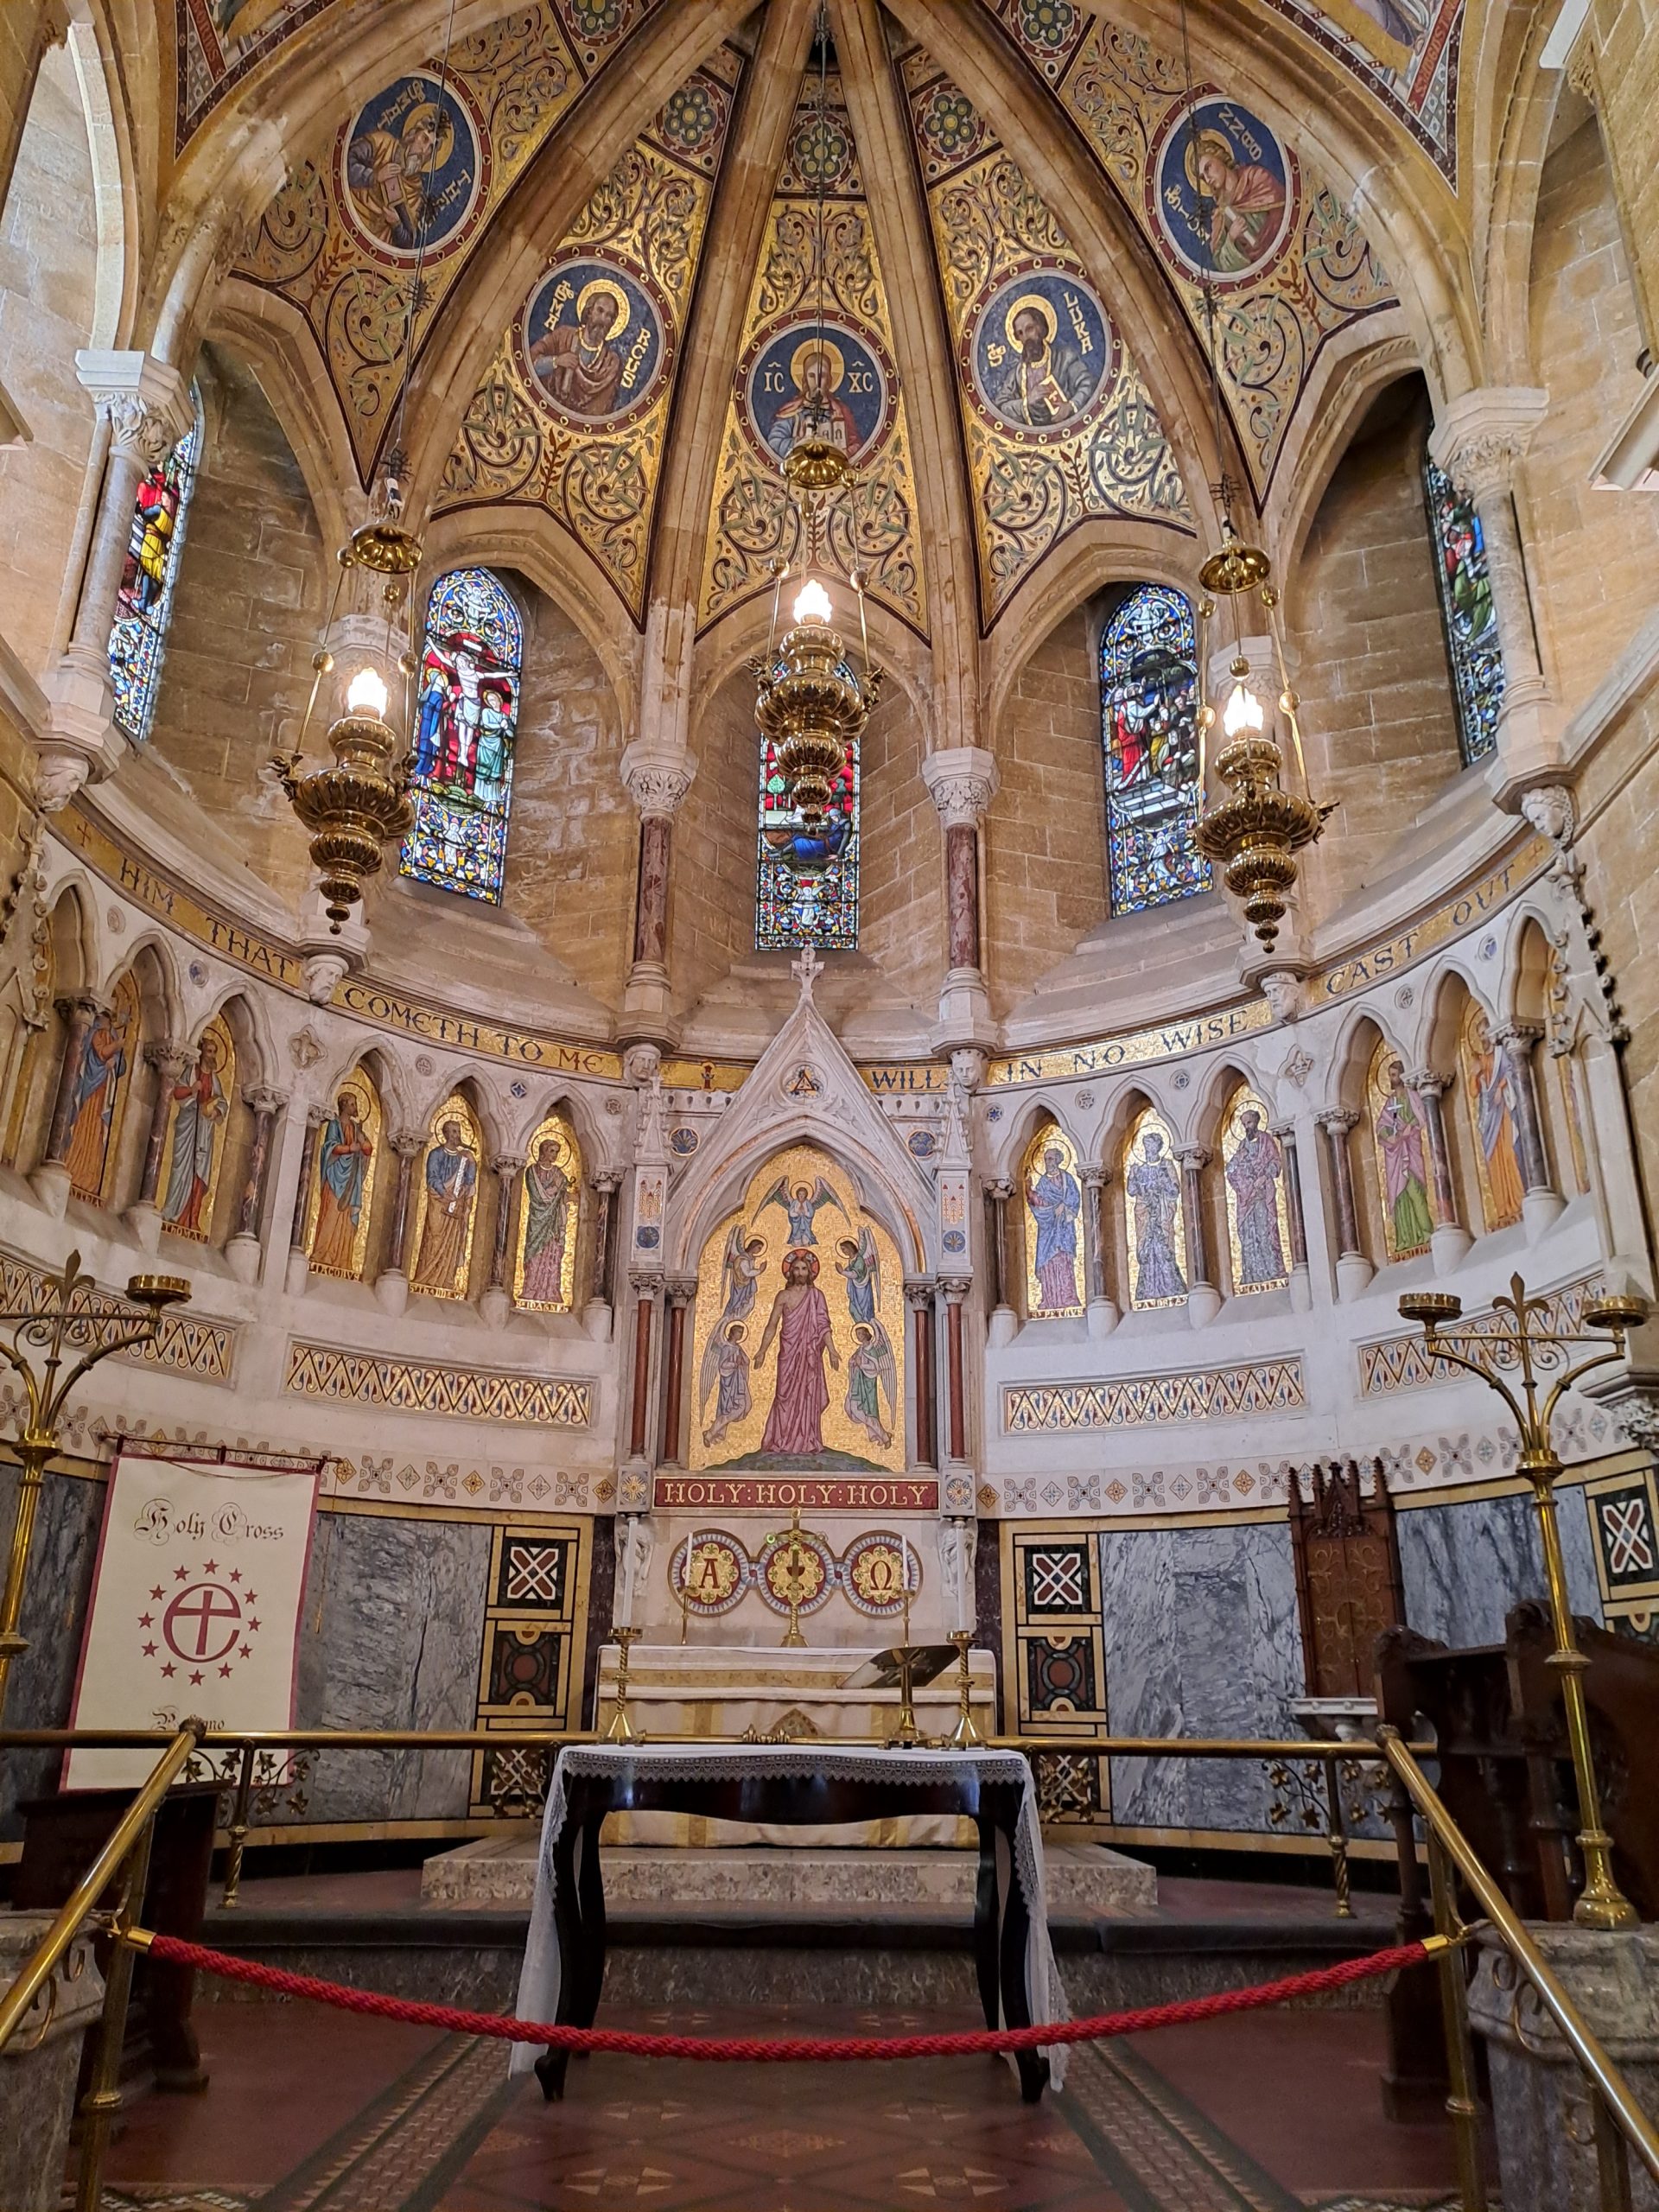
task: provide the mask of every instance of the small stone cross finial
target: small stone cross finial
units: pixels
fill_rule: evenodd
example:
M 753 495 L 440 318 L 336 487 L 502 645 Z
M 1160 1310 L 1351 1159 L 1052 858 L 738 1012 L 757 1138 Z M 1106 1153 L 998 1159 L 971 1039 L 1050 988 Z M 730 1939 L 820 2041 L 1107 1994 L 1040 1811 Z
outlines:
M 791 971 L 799 984 L 801 1002 L 811 1003 L 814 981 L 823 970 L 825 964 L 817 955 L 813 948 L 809 944 L 791 964 Z

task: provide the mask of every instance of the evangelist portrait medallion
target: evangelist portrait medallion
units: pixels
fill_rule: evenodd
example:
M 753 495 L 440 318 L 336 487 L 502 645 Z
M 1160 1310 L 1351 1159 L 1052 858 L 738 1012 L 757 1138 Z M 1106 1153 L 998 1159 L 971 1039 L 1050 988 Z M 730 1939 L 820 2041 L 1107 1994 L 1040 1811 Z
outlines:
M 576 256 L 556 264 L 537 283 L 515 326 L 515 345 L 531 392 L 561 423 L 580 429 L 620 429 L 639 417 L 658 397 L 672 357 L 671 325 L 664 302 L 644 273 L 610 256 Z
M 377 260 L 396 264 L 448 255 L 469 238 L 483 213 L 491 163 L 483 124 L 464 86 L 417 71 L 401 75 L 363 106 L 338 138 L 336 186 L 343 219 L 358 240 Z
M 1155 138 L 1146 171 L 1148 214 L 1164 256 L 1191 279 L 1211 278 L 1219 290 L 1233 289 L 1266 276 L 1281 260 L 1292 235 L 1300 196 L 1294 156 L 1264 121 L 1237 103 L 1209 92 L 1174 107 Z
M 1121 359 L 1118 338 L 1108 313 L 1091 285 L 1074 269 L 1052 260 L 1036 260 L 1000 280 L 983 296 L 965 325 L 963 364 L 969 389 L 981 412 L 1021 442 L 1050 443 L 1073 434 L 1099 410 L 1112 386 Z
M 798 318 L 763 331 L 753 340 L 738 368 L 739 418 L 758 455 L 775 467 L 782 467 L 797 442 L 811 433 L 836 445 L 854 461 L 869 461 L 887 440 L 893 420 L 896 374 L 885 348 L 874 334 L 842 319 Z

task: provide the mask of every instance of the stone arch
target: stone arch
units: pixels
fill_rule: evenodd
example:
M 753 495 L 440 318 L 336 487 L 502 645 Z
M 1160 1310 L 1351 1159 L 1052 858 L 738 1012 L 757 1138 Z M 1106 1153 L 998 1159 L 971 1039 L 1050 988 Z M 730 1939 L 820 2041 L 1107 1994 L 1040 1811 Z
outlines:
M 699 1183 L 688 1182 L 671 1190 L 666 1208 L 664 1249 L 669 1272 L 690 1273 L 712 1230 L 737 1206 L 760 1165 L 798 1144 L 813 1144 L 829 1154 L 849 1177 L 861 1203 L 893 1236 L 906 1274 L 925 1273 L 933 1263 L 931 1228 L 891 1167 L 849 1128 L 829 1129 L 814 1116 L 802 1114 L 767 1125 L 721 1159 Z

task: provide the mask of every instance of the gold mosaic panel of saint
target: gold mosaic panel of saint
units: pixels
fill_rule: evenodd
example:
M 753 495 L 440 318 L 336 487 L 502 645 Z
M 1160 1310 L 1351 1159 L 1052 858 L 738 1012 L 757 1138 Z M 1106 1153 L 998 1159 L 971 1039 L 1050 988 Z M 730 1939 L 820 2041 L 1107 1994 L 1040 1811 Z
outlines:
M 1367 1121 L 1374 1149 L 1387 1255 L 1390 1261 L 1413 1256 L 1429 1249 L 1433 1224 L 1430 1196 L 1431 1167 L 1426 1120 L 1421 1096 L 1407 1082 L 1403 1060 L 1395 1047 L 1382 1039 L 1373 1054 L 1367 1077 Z
M 816 74 L 804 86 L 767 219 L 747 312 L 732 400 L 721 435 L 713 515 L 700 599 L 700 628 L 774 584 L 776 562 L 796 563 L 800 552 L 798 509 L 786 496 L 783 464 L 811 421 L 855 464 L 852 492 L 830 506 L 827 531 L 835 568 L 861 572 L 868 593 L 924 636 L 927 619 L 908 428 L 893 354 L 888 303 L 852 128 L 838 77 L 828 78 L 822 116 Z M 826 212 L 820 225 L 815 196 L 822 186 Z M 851 607 L 837 607 L 838 620 L 853 620 Z
M 1506 1049 L 1493 1038 L 1491 1021 L 1483 1007 L 1471 998 L 1459 1027 L 1459 1059 L 1460 1083 L 1470 1123 L 1484 1228 L 1489 1233 L 1511 1225 L 1521 1218 L 1524 1188 L 1518 1154 L 1516 1092 L 1525 1075 L 1515 1066 Z
M 1172 1306 L 1185 1301 L 1189 1287 L 1185 1274 L 1185 1215 L 1180 1170 L 1169 1124 L 1155 1108 L 1147 1107 L 1133 1124 L 1122 1150 L 1121 1170 L 1125 1204 L 1131 1306 L 1139 1309 Z
M 1084 1211 L 1076 1146 L 1052 1120 L 1039 1127 L 1027 1149 L 1020 1178 L 1024 1225 L 1026 1313 L 1032 1319 L 1079 1317 L 1084 1312 Z
M 1226 1199 L 1231 1288 L 1236 1296 L 1284 1287 L 1289 1281 L 1291 1242 L 1287 1191 L 1287 1171 L 1281 1140 L 1272 1132 L 1265 1102 L 1246 1085 L 1234 1092 L 1224 1118 L 1220 1147 Z
M 228 1026 L 221 1014 L 206 1025 L 193 1057 L 171 1084 L 157 1200 L 163 1226 L 173 1234 L 205 1243 L 209 1239 L 237 1077 L 235 1046 Z
M 581 1158 L 572 1130 L 561 1115 L 546 1117 L 531 1139 L 521 1181 L 514 1247 L 513 1300 L 520 1308 L 556 1313 L 569 1312 L 574 1305 L 579 1223 L 579 1204 L 582 1181 Z
M 444 470 L 440 510 L 502 502 L 540 506 L 569 531 L 609 578 L 637 623 L 643 621 L 649 547 L 669 412 L 714 189 L 744 63 L 734 48 L 722 46 L 671 98 L 595 193 L 550 256 L 475 393 Z
M 73 1195 L 92 1204 L 107 1203 L 112 1194 L 134 1064 L 140 1050 L 141 1022 L 139 992 L 130 971 L 117 984 L 109 1009 L 98 1012 L 84 1035 L 70 1090 L 71 1109 L 64 1156 Z
M 860 1206 L 851 1179 L 828 1154 L 804 1144 L 772 1157 L 752 1179 L 741 1208 L 713 1232 L 701 1255 L 693 1343 L 690 1465 L 695 1469 L 870 1472 L 902 1471 L 906 1464 L 902 1274 L 898 1251 L 886 1229 Z
M 364 1272 L 374 1195 L 384 1144 L 384 1116 L 376 1087 L 365 1069 L 359 1068 L 339 1086 L 331 1109 L 320 1127 L 308 1213 L 306 1244 L 312 1272 L 344 1279 L 360 1279 Z
M 947 316 L 957 353 L 960 410 L 973 483 L 982 620 L 988 627 L 1024 577 L 1055 544 L 1090 517 L 1120 515 L 1192 532 L 1192 518 L 1176 461 L 1144 382 L 1125 353 L 1108 308 L 1084 273 L 1065 232 L 963 92 L 920 51 L 904 65 L 912 130 L 924 178 Z
M 467 1294 L 480 1191 L 482 1140 L 475 1113 L 464 1096 L 455 1091 L 440 1106 L 430 1122 L 429 1141 L 420 1167 L 414 1222 L 413 1257 L 409 1272 L 410 1290 L 437 1298 L 462 1300 Z

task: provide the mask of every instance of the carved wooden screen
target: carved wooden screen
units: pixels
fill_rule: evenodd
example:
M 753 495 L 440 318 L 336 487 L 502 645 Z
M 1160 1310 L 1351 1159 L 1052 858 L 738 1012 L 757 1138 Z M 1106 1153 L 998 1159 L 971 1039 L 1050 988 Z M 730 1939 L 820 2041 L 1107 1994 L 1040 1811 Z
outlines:
M 1373 1652 L 1377 1635 L 1404 1618 L 1393 1509 L 1378 1465 L 1370 1464 L 1370 1494 L 1363 1491 L 1359 1467 L 1351 1461 L 1293 1472 L 1289 1486 L 1289 1519 L 1294 1554 L 1306 1694 L 1324 1697 L 1367 1696 L 1373 1693 Z

